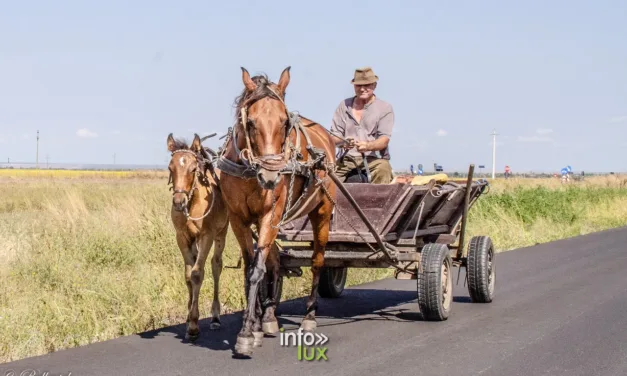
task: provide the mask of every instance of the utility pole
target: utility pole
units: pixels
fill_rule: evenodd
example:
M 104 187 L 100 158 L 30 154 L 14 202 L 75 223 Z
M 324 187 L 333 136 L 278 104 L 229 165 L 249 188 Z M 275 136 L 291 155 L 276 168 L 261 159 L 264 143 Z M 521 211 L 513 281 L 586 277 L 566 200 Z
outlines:
M 39 165 L 38 161 L 39 161 L 38 157 L 39 153 L 39 130 L 37 130 L 37 144 L 36 161 L 36 168 L 39 169 Z
M 113 157 L 113 163 L 115 166 L 116 162 L 116 155 L 114 152 Z
M 46 165 L 47 167 L 45 168 L 49 169 L 49 156 L 50 155 L 46 154 Z
M 494 129 L 492 134 L 493 138 L 492 163 L 493 161 L 492 172 L 492 179 L 495 179 L 496 163 L 496 136 L 499 134 L 497 134 L 495 129 Z

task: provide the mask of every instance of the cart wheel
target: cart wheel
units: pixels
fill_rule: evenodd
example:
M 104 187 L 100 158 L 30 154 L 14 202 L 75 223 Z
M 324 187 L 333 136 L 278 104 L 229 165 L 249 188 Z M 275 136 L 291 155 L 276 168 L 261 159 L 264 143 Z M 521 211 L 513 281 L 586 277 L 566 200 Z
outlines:
M 430 243 L 423 247 L 421 253 L 421 263 L 417 275 L 417 290 L 419 308 L 425 320 L 432 321 L 443 321 L 447 319 L 449 315 L 453 298 L 452 273 L 452 260 L 450 256 L 448 247 L 444 244 Z
M 495 283 L 495 271 L 494 258 L 495 254 L 493 244 L 489 236 L 475 236 L 470 240 L 467 261 L 467 273 L 469 294 L 473 302 L 478 303 L 488 303 L 493 300 Z
M 279 277 L 278 282 L 278 288 L 277 295 L 275 299 L 277 303 L 277 306 L 280 302 L 282 297 L 282 291 L 284 279 L 284 277 Z
M 338 298 L 343 292 L 347 277 L 347 267 L 322 267 L 320 277 L 318 288 L 319 296 L 325 298 Z
M 275 299 L 278 308 L 281 299 L 283 284 L 284 277 L 283 276 L 279 276 L 277 283 L 278 287 Z M 264 301 L 269 294 L 272 287 L 270 280 L 270 276 L 267 272 L 265 276 L 264 275 L 264 280 L 266 284 L 266 290 L 261 294 L 265 294 L 261 297 Z
M 275 314 L 279 314 L 277 313 L 281 301 L 283 284 L 284 277 L 279 277 L 278 282 L 278 286 L 277 293 L 275 297 L 276 304 L 275 313 Z

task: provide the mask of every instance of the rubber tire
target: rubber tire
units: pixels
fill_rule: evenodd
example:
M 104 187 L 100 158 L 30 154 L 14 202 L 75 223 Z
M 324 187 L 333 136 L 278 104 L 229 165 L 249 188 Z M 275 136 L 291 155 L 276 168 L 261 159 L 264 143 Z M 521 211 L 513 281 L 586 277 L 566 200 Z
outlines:
M 488 303 L 492 302 L 494 295 L 495 278 L 496 276 L 494 260 L 495 256 L 494 247 L 491 238 L 484 236 L 475 236 L 470 240 L 467 261 L 467 265 L 468 289 L 470 297 L 473 303 Z
M 444 321 L 448 319 L 451 310 L 453 298 L 452 284 L 453 276 L 453 267 L 449 249 L 445 244 L 429 243 L 422 248 L 421 255 L 421 264 L 417 274 L 417 292 L 419 309 L 425 321 Z M 443 302 L 442 272 L 446 264 L 448 267 L 448 277 L 447 284 L 448 294 L 447 303 Z
M 318 294 L 323 298 L 339 298 L 344 290 L 347 277 L 348 268 L 344 267 L 337 267 L 333 268 L 329 267 L 323 267 L 321 270 L 318 288 Z M 337 277 L 338 281 L 334 281 Z
M 276 297 L 275 297 L 277 309 L 279 305 L 281 300 L 284 277 L 279 277 L 278 282 L 278 289 Z

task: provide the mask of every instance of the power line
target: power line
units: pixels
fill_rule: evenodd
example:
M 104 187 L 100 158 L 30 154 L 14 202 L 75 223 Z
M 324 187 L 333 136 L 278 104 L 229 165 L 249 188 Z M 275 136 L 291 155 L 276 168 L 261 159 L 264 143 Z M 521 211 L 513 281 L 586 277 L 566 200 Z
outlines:
M 39 130 L 37 130 L 37 143 L 36 160 L 36 168 L 39 169 L 39 158 L 38 160 L 39 154 Z
M 493 140 L 492 161 L 492 179 L 495 179 L 496 163 L 496 136 L 499 134 L 497 134 L 495 129 L 494 129 L 491 135 L 493 136 Z

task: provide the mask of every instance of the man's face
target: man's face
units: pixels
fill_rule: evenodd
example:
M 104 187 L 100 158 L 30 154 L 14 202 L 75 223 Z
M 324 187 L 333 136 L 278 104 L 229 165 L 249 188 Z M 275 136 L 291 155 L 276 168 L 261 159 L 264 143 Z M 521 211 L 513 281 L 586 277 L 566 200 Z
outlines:
M 363 85 L 354 85 L 355 93 L 355 95 L 359 98 L 363 100 L 368 100 L 374 95 L 374 91 L 376 87 L 376 83 L 371 83 L 373 84 Z

